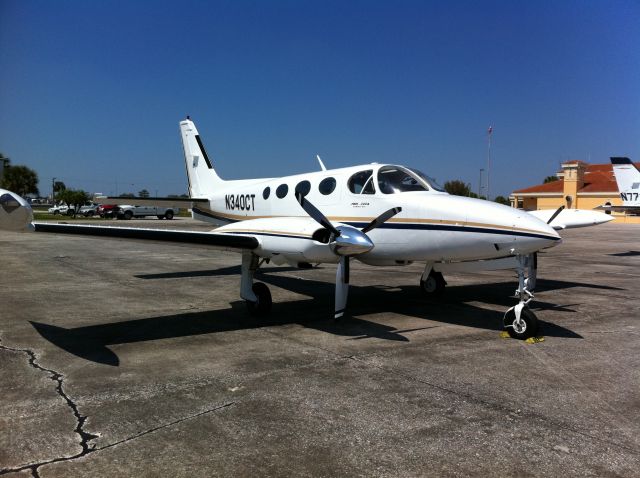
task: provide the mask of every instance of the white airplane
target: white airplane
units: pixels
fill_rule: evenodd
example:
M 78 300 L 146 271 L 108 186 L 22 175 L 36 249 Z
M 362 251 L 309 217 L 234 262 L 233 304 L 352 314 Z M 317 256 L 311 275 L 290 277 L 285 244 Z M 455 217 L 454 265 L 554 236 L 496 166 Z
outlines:
M 401 266 L 417 262 L 426 264 L 419 283 L 426 293 L 438 292 L 446 285 L 442 272 L 516 268 L 519 279 L 516 295 L 520 302 L 507 311 L 504 318 L 505 328 L 512 337 L 523 339 L 537 335 L 537 318 L 528 308 L 535 282 L 538 251 L 560 244 L 561 238 L 551 224 L 555 216 L 546 222 L 526 212 L 484 200 L 448 195 L 434 180 L 417 170 L 397 165 L 375 163 L 337 169 L 325 169 L 315 172 L 278 178 L 225 181 L 219 177 L 192 121 L 188 118 L 180 123 L 189 186 L 190 198 L 184 200 L 192 209 L 192 217 L 220 226 L 210 232 L 201 232 L 43 223 L 32 224 L 31 208 L 23 199 L 8 191 L 0 190 L 0 228 L 43 232 L 191 243 L 240 252 L 242 256 L 240 295 L 246 302 L 251 313 L 261 315 L 269 313 L 272 303 L 270 291 L 264 283 L 254 282 L 254 273 L 263 262 L 306 267 L 319 263 L 337 263 L 334 318 L 344 315 L 349 285 L 349 266 L 351 257 L 371 266 Z M 135 199 L 136 204 L 176 205 L 180 200 L 165 198 Z
M 622 202 L 622 206 L 613 206 L 609 205 L 599 206 L 598 209 L 602 209 L 610 211 L 614 211 L 640 213 L 640 172 L 630 159 L 625 157 L 612 157 L 611 160 L 614 176 L 616 180 Z

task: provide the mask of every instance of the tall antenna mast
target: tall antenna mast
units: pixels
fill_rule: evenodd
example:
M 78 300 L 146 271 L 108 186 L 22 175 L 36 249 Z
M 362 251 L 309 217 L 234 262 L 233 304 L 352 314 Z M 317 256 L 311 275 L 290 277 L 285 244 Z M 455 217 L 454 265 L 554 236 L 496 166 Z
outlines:
M 491 142 L 493 129 L 490 125 L 487 131 L 488 135 L 487 163 L 487 169 L 486 176 L 487 180 L 486 197 L 487 200 L 491 200 L 490 195 L 490 176 L 491 154 Z

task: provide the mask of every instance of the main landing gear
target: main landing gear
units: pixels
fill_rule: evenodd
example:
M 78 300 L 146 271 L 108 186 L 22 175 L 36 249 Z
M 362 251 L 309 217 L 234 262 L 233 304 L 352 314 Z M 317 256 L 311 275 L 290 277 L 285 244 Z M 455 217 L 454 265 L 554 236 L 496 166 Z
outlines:
M 527 256 L 517 256 L 518 266 L 517 270 L 519 283 L 518 288 L 515 293 L 515 297 L 519 298 L 519 303 L 507 310 L 503 318 L 504 326 L 508 333 L 513 338 L 523 340 L 534 337 L 538 334 L 539 326 L 537 318 L 533 312 L 528 307 L 528 305 L 534 297 L 531 291 L 535 286 L 537 267 L 537 254 L 534 253 Z M 525 279 L 525 269 L 527 269 L 528 275 Z
M 447 284 L 441 272 L 434 271 L 431 263 L 427 263 L 420 279 L 420 286 L 422 291 L 429 296 L 434 296 L 443 292 L 446 285 Z
M 259 257 L 252 253 L 247 251 L 242 253 L 241 278 L 241 289 L 240 294 L 242 299 L 246 301 L 247 307 L 251 315 L 256 316 L 265 316 L 271 311 L 272 303 L 272 299 L 270 291 L 266 284 L 259 282 L 253 283 L 255 271 L 259 268 L 260 264 Z

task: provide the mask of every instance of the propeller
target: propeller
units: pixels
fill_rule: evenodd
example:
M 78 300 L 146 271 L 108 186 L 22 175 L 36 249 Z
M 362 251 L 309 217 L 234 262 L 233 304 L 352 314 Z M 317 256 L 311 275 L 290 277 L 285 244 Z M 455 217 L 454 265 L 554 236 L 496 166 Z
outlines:
M 562 211 L 565 207 L 566 206 L 562 205 L 556 210 L 547 222 L 547 224 L 550 224 Z
M 378 227 L 401 211 L 401 207 L 392 208 L 382 213 L 361 230 L 347 225 L 334 226 L 324 214 L 305 198 L 302 193 L 296 192 L 295 197 L 307 214 L 331 233 L 329 243 L 332 251 L 340 257 L 336 274 L 335 305 L 335 319 L 343 316 L 348 296 L 349 278 L 349 256 L 365 253 L 373 249 L 374 245 L 366 233 Z

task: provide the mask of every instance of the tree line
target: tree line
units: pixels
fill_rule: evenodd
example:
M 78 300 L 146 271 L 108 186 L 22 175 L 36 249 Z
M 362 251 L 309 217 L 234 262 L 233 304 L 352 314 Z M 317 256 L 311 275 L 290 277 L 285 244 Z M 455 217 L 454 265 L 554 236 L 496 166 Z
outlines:
M 448 193 L 453 195 L 470 197 L 475 198 L 486 199 L 486 196 L 480 196 L 472 191 L 469 185 L 460 180 L 451 180 L 444 183 L 443 187 Z M 498 203 L 506 205 L 510 205 L 510 201 L 505 197 L 500 195 L 495 197 L 494 201 Z

